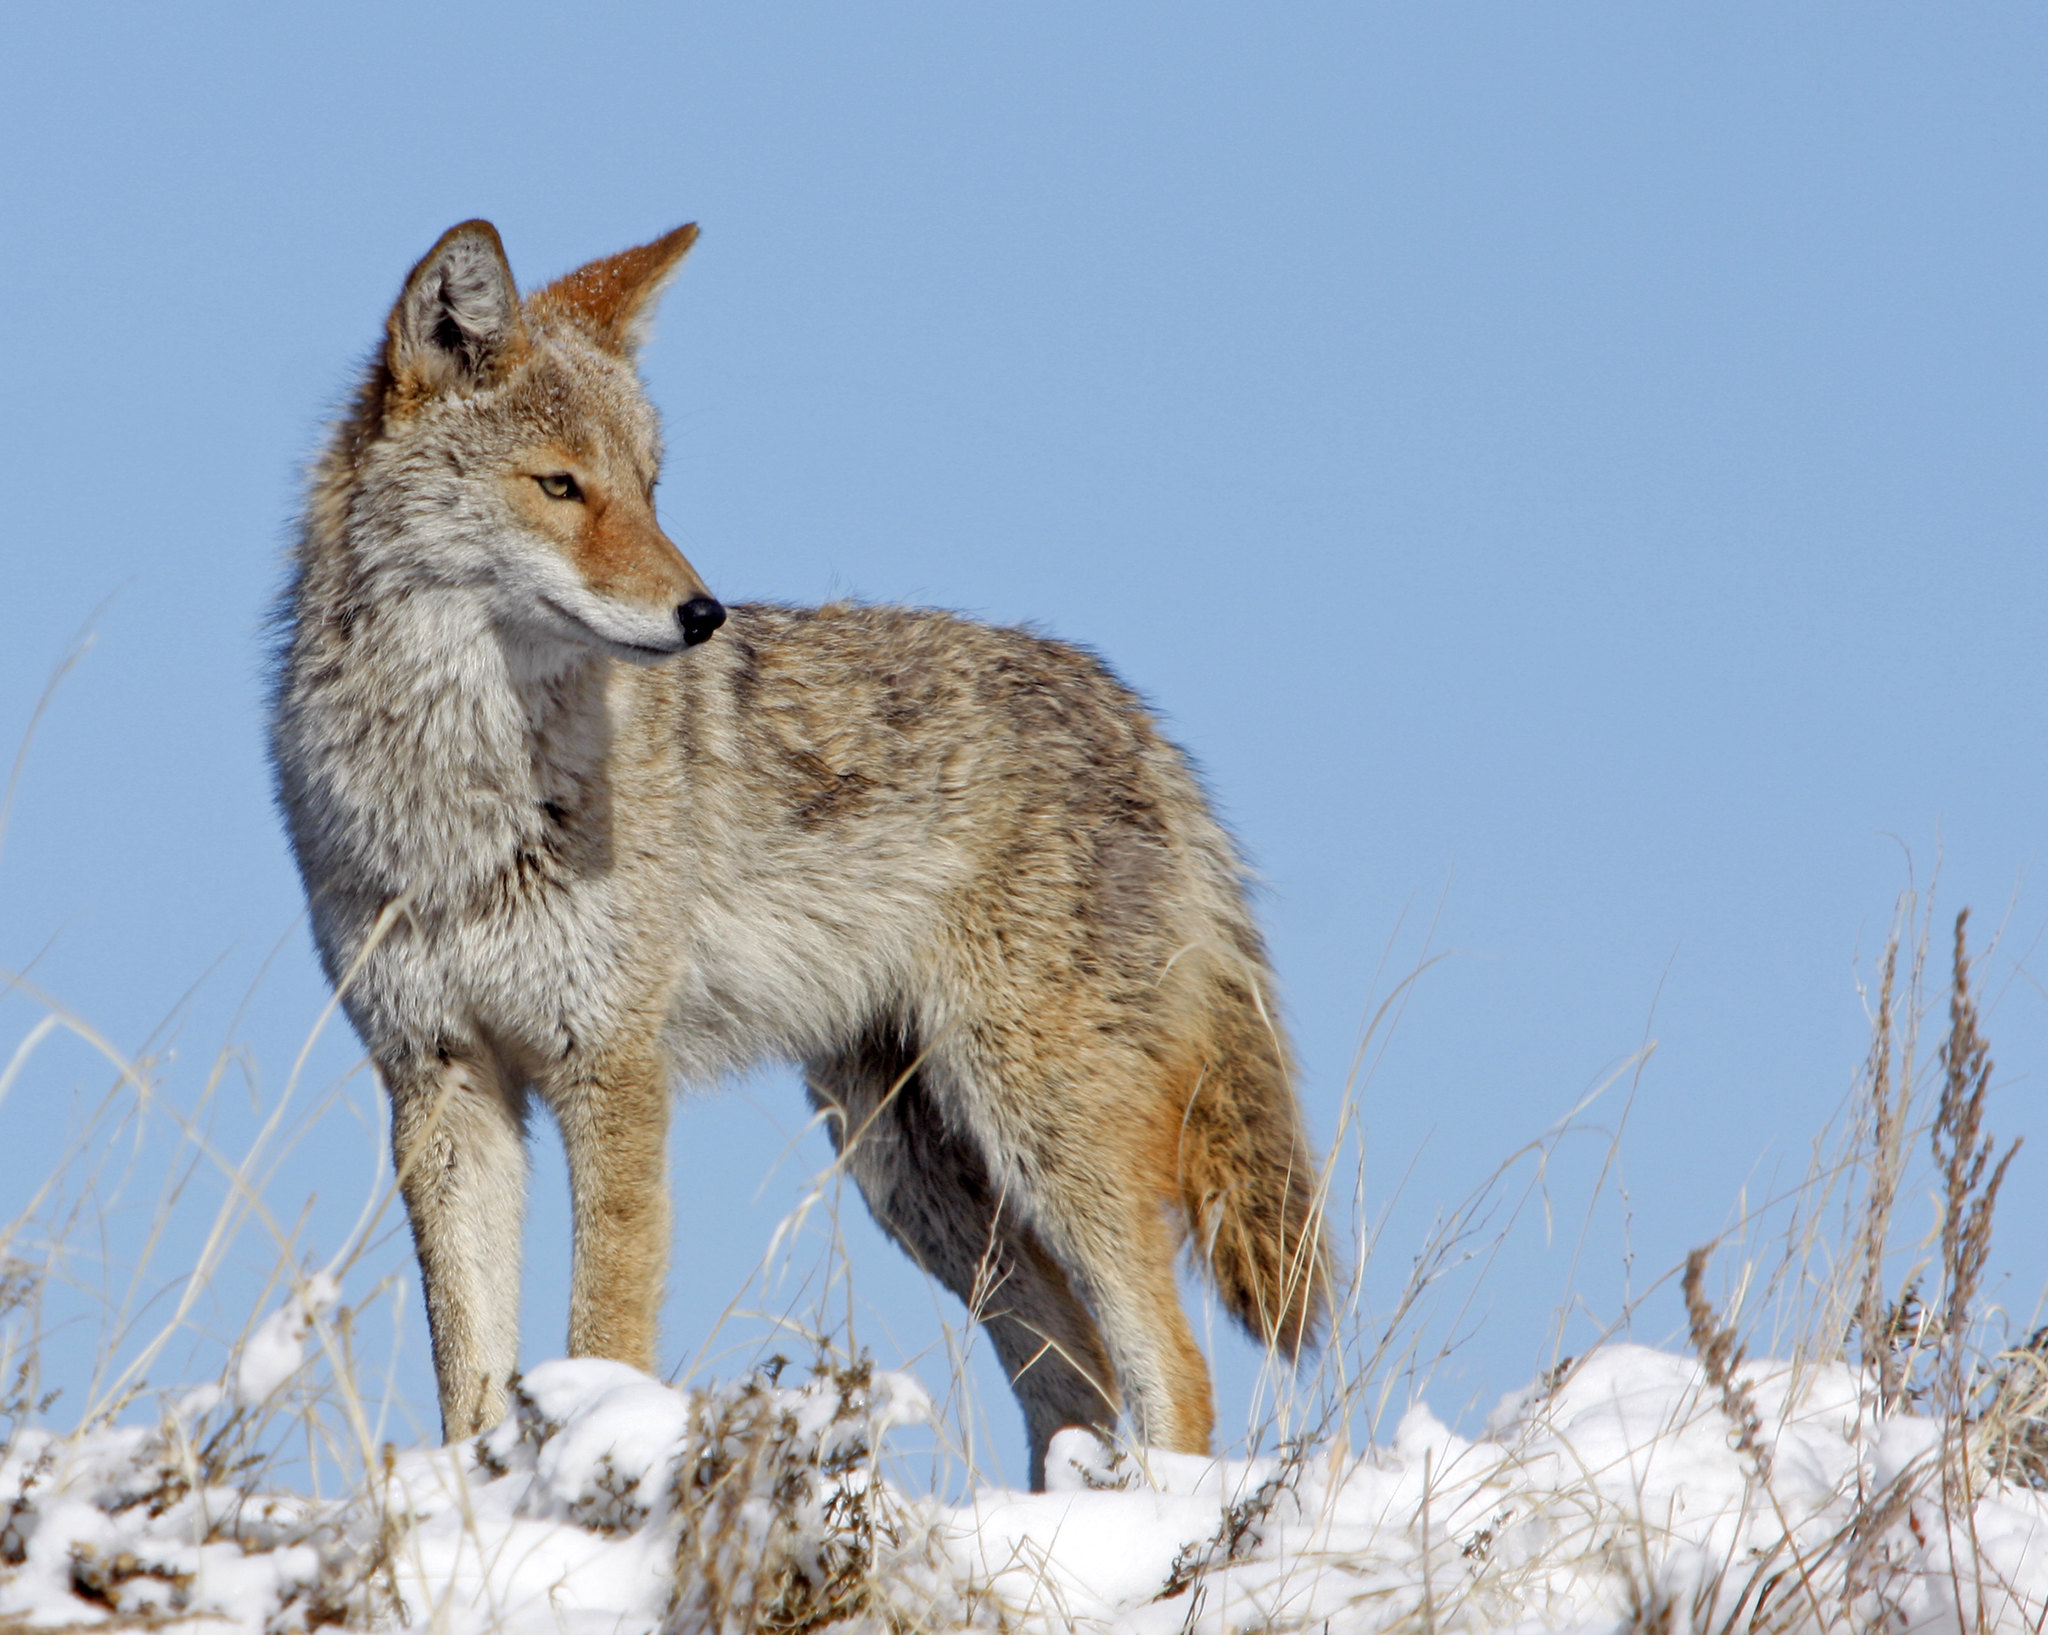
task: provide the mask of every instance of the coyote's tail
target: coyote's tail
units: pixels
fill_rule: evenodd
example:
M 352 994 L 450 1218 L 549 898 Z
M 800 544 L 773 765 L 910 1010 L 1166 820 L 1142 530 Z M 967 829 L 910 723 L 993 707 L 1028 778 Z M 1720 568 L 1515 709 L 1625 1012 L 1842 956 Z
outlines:
M 1328 1304 L 1332 1268 L 1323 1228 L 1323 1177 L 1299 1117 L 1289 1054 L 1269 1005 L 1263 971 L 1250 959 L 1244 967 L 1216 969 L 1208 978 L 1204 1020 L 1207 1046 L 1187 1092 L 1180 1130 L 1178 1174 L 1183 1202 L 1199 1253 L 1229 1310 L 1254 1337 L 1291 1358 L 1315 1339 Z

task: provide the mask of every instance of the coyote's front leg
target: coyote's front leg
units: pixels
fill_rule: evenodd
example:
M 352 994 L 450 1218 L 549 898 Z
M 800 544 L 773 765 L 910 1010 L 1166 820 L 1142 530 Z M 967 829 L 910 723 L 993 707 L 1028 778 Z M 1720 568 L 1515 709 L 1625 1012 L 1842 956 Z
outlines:
M 543 1090 L 560 1123 L 569 1168 L 573 1226 L 573 1262 L 568 1348 L 570 1355 L 607 1357 L 652 1372 L 655 1366 L 658 1321 L 670 1236 L 670 1209 L 665 1170 L 669 1099 L 666 1076 L 652 1047 L 581 1065 L 573 1076 Z
M 422 1272 L 445 1440 L 455 1441 L 497 1423 L 507 1411 L 506 1389 L 517 1362 L 521 1234 L 526 1183 L 524 1132 L 525 1096 L 493 1062 L 433 1052 L 384 1058 L 379 1064 L 393 1104 L 393 1154 Z

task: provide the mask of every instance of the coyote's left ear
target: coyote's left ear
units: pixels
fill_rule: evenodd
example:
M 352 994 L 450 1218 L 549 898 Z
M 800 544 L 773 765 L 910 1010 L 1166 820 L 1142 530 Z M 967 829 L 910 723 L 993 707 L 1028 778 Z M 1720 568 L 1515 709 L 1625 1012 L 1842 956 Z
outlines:
M 649 337 L 655 304 L 699 234 L 695 224 L 686 224 L 651 242 L 592 262 L 552 283 L 532 297 L 528 307 L 537 319 L 570 319 L 608 350 L 631 357 Z

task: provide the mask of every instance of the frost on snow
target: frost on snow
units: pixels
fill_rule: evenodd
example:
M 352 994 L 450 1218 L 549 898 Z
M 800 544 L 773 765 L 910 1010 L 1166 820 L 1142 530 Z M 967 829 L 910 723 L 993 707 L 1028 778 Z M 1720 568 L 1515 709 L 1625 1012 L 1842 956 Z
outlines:
M 1761 1420 L 1767 1465 L 1734 1446 L 1730 1425 L 1692 1359 L 1617 1344 L 1503 1402 L 1474 1441 L 1413 1406 L 1388 1445 L 1354 1453 L 1331 1445 L 1248 1462 L 1110 1449 L 1078 1430 L 1055 1440 L 1046 1494 L 983 1489 L 956 1505 L 911 1494 L 877 1476 L 876 1447 L 889 1428 L 928 1417 L 929 1400 L 907 1377 L 847 1368 L 789 1386 L 765 1378 L 682 1392 L 612 1362 L 552 1361 L 524 1376 L 506 1423 L 467 1444 L 395 1454 L 367 1494 L 341 1504 L 208 1484 L 191 1438 L 189 1397 L 158 1426 L 19 1433 L 0 1458 L 0 1626 L 191 1621 L 194 1628 L 288 1631 L 332 1623 L 445 1632 L 683 1632 L 770 1629 L 1465 1630 L 2036 1629 L 2048 1599 L 2048 1493 L 2018 1486 L 1956 1491 L 1960 1445 L 1932 1420 L 1874 1418 L 1859 1376 L 1847 1367 L 1750 1364 L 1741 1371 Z M 237 1362 L 233 1396 L 245 1408 L 288 1378 L 322 1291 L 309 1288 L 259 1329 Z

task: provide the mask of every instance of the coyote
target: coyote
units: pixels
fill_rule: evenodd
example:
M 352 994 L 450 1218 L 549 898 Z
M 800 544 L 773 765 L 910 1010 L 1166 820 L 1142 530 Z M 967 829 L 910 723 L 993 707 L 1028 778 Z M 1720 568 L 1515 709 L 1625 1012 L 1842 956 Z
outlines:
M 1290 1356 L 1319 1324 L 1329 1279 L 1316 1182 L 1261 941 L 1246 908 L 1242 867 L 1186 762 L 1131 691 L 1077 647 L 939 612 L 854 604 L 721 606 L 656 522 L 660 429 L 633 362 L 657 298 L 697 235 L 688 225 L 520 297 L 495 228 L 477 220 L 451 228 L 408 275 L 359 390 L 314 468 L 284 600 L 271 729 L 276 782 L 323 962 L 391 1097 L 395 1164 L 421 1267 L 445 1437 L 459 1439 L 499 1420 L 515 1368 L 527 1115 L 536 1094 L 559 1122 L 570 1169 L 574 1238 L 568 1349 L 652 1369 L 671 1218 L 664 1171 L 670 1088 L 790 1059 L 878 1222 L 984 1324 L 1025 1413 L 1035 1485 L 1055 1430 L 1115 1427 L 1167 1450 L 1206 1452 L 1214 1422 L 1208 1375 L 1175 1290 L 1175 1250 L 1188 1237 L 1233 1315 Z

